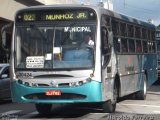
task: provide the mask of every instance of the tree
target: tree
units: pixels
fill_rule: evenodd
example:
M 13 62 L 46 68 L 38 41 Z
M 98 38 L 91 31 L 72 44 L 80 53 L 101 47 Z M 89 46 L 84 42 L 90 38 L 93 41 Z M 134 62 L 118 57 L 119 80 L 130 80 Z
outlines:
M 160 24 L 157 26 L 157 30 L 160 30 Z

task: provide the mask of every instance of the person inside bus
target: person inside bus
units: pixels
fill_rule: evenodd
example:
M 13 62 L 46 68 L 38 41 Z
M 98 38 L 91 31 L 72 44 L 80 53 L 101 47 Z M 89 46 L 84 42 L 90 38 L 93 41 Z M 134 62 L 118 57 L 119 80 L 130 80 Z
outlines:
M 94 41 L 92 40 L 90 35 L 86 35 L 84 38 L 84 40 L 81 44 L 80 47 L 81 49 L 92 48 L 93 50 L 94 46 Z
M 65 60 L 70 60 L 68 59 L 73 60 L 83 60 L 83 61 L 91 58 L 93 54 L 94 45 L 94 41 L 92 40 L 90 35 L 87 34 L 84 38 L 83 42 L 81 43 L 79 48 L 77 49 L 79 50 L 71 50 L 67 52 L 65 52 L 64 57 Z
M 141 45 L 140 41 L 136 41 L 136 52 L 142 52 Z
M 128 52 L 127 43 L 127 42 L 124 38 L 121 43 L 121 46 L 122 52 Z

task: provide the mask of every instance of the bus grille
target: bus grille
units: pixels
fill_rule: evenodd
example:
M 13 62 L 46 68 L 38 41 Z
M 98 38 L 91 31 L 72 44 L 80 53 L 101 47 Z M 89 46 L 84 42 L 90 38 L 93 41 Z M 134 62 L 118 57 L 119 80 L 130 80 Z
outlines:
M 48 96 L 43 93 L 35 93 L 33 94 L 26 95 L 24 96 L 26 99 L 39 100 L 72 100 L 85 99 L 86 97 L 87 96 L 79 94 L 67 93 L 62 93 L 61 96 Z

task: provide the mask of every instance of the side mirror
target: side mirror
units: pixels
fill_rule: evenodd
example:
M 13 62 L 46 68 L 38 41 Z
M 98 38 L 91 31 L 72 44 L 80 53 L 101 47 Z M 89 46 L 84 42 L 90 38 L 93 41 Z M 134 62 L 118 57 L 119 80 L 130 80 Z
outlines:
M 2 74 L 1 78 L 4 79 L 2 78 L 7 78 L 9 76 L 6 74 Z

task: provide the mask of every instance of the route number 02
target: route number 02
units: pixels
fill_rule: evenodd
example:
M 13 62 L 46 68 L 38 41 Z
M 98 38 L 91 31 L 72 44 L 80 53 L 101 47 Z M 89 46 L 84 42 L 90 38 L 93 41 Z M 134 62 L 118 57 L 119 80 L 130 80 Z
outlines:
M 35 19 L 35 15 L 33 14 L 25 14 L 24 17 L 24 21 L 34 21 Z

